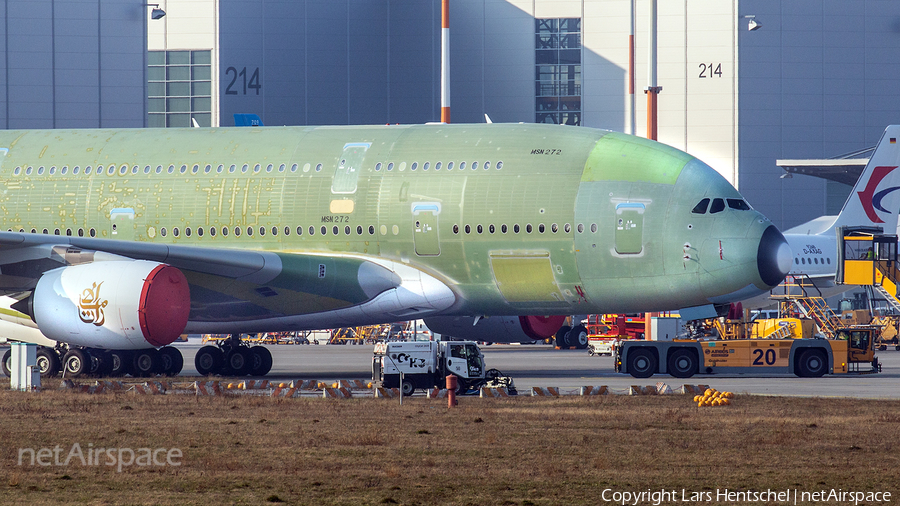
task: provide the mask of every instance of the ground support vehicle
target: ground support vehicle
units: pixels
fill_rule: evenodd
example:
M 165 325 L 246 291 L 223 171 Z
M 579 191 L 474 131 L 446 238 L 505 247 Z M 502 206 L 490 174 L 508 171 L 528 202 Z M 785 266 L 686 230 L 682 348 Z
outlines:
M 404 395 L 410 395 L 416 389 L 444 388 L 446 375 L 453 374 L 457 376 L 457 393 L 462 394 L 482 386 L 490 380 L 495 380 L 503 375 L 495 369 L 486 370 L 482 352 L 474 341 L 422 341 L 420 342 L 391 342 L 379 343 L 375 345 L 372 369 L 372 378 L 374 382 L 388 388 L 400 388 Z
M 588 332 L 588 351 L 590 356 L 599 355 L 607 355 L 612 356 L 615 347 L 620 341 L 630 339 L 643 339 L 645 330 L 644 313 L 634 315 L 618 314 L 589 315 L 585 326 Z
M 624 342 L 616 349 L 615 366 L 617 372 L 627 373 L 637 378 L 647 378 L 654 374 L 669 374 L 678 378 L 688 378 L 698 373 L 709 374 L 721 373 L 734 374 L 793 374 L 803 377 L 819 377 L 825 374 L 872 373 L 880 371 L 880 366 L 875 355 L 875 337 L 880 328 L 871 326 L 857 326 L 839 329 L 834 339 L 751 339 L 717 340 L 633 341 Z

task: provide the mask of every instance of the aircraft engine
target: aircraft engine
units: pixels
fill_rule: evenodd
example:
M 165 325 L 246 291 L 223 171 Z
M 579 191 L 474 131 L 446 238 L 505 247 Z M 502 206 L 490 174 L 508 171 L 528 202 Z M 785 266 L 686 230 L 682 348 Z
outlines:
M 457 339 L 501 343 L 530 343 L 535 340 L 541 340 L 553 337 L 556 332 L 563 324 L 566 316 L 493 316 L 481 319 L 473 326 L 475 319 L 471 317 L 438 316 L 424 319 L 425 324 L 434 332 L 447 335 Z
M 177 268 L 156 262 L 140 261 L 105 261 L 64 267 L 47 272 L 39 279 L 31 299 L 30 311 L 41 332 L 48 338 L 76 345 L 105 349 L 138 349 L 164 346 L 173 342 L 186 328 L 190 307 L 190 296 L 188 283 L 183 273 Z

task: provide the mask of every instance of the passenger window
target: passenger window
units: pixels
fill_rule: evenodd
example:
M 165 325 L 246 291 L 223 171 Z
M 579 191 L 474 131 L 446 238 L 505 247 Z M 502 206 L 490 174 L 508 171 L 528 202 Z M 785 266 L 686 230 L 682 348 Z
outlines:
M 725 204 L 724 200 L 720 198 L 715 198 L 712 202 L 710 209 L 710 214 L 719 213 L 725 209 Z
M 732 209 L 739 210 L 751 210 L 750 206 L 742 199 L 727 199 L 728 207 Z
M 697 214 L 705 214 L 710 202 L 710 198 L 704 198 L 692 209 L 692 213 Z

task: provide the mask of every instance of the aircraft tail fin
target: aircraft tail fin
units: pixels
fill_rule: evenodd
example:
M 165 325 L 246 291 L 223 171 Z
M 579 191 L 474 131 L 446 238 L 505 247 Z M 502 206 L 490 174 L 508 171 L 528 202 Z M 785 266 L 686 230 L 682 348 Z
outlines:
M 235 126 L 241 127 L 246 126 L 263 126 L 263 123 L 260 118 L 257 114 L 235 113 L 234 116 Z
M 886 233 L 894 233 L 897 227 L 900 210 L 900 164 L 900 125 L 890 125 L 886 129 L 861 175 L 844 205 L 833 226 L 882 226 Z

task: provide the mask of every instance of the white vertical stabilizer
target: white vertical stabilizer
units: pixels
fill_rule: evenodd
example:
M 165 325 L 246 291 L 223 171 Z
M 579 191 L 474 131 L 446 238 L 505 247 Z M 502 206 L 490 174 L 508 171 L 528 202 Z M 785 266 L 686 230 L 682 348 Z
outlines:
M 897 227 L 900 210 L 900 164 L 900 125 L 890 125 L 886 129 L 878 144 L 833 226 L 882 226 L 886 233 L 894 233 Z

